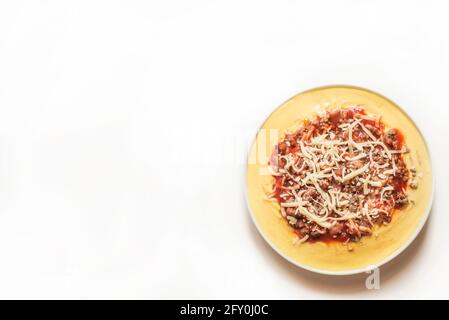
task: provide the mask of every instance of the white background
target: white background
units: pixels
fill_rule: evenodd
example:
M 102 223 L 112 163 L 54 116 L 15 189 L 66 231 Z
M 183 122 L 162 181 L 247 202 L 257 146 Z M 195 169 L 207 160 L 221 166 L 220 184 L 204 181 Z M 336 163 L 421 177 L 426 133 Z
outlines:
M 449 126 L 449 24 L 446 1 L 0 1 L 0 298 L 275 298 L 310 299 L 323 298 L 449 298 L 448 202 L 449 170 L 447 166 Z M 249 218 L 243 194 L 244 161 L 247 144 L 265 117 L 279 104 L 298 92 L 316 86 L 339 83 L 360 85 L 382 93 L 400 104 L 419 125 L 429 143 L 434 162 L 436 193 L 431 219 L 415 243 L 398 258 L 381 269 L 381 290 L 371 291 L 364 288 L 365 274 L 349 277 L 325 277 L 300 270 L 282 259 L 262 240 Z

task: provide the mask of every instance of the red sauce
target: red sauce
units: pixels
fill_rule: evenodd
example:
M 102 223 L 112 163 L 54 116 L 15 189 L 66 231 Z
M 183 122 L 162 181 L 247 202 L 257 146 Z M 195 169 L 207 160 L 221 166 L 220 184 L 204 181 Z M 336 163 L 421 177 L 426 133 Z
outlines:
M 294 154 L 300 151 L 300 147 L 296 141 L 301 139 L 305 143 L 310 141 L 313 136 L 322 133 L 330 128 L 338 130 L 338 126 L 339 122 L 354 118 L 357 114 L 362 115 L 366 115 L 365 110 L 360 107 L 351 108 L 329 113 L 327 128 L 322 126 L 319 118 L 313 122 L 307 121 L 304 122 L 304 130 L 301 130 L 284 138 L 277 146 L 270 158 L 269 164 L 270 166 L 283 168 L 285 164 L 284 159 L 277 160 L 280 154 Z M 329 231 L 317 237 L 309 237 L 307 241 L 312 242 L 316 242 L 321 241 L 326 243 L 339 242 L 347 242 L 351 240 L 351 234 L 347 233 L 349 228 L 345 227 L 342 232 L 332 236 Z M 381 138 L 385 127 L 383 123 L 375 119 L 361 119 L 360 121 L 363 125 L 368 126 L 371 133 L 377 138 Z M 284 198 L 280 195 L 286 192 L 284 185 L 285 177 L 281 176 L 274 176 L 274 192 L 272 196 L 280 203 L 288 201 Z M 404 192 L 408 186 L 407 181 L 409 177 L 409 172 L 407 170 L 402 172 L 402 177 L 397 175 L 392 178 L 391 184 L 396 192 Z M 394 145 L 400 149 L 404 146 L 404 135 L 398 129 L 393 129 L 395 132 Z M 353 134 L 354 141 L 358 140 L 362 141 L 367 139 L 366 133 L 359 130 L 358 134 Z M 405 164 L 402 153 L 393 155 L 401 166 Z M 301 233 L 297 228 L 292 229 L 301 237 Z M 352 157 L 352 154 L 347 153 L 342 156 Z M 336 175 L 340 176 L 337 168 Z M 395 210 L 391 210 L 391 216 Z
M 394 129 L 396 132 L 398 142 L 399 146 L 399 148 L 402 148 L 404 145 L 404 141 L 405 141 L 403 133 L 398 129 Z
M 283 184 L 282 186 L 283 178 L 281 177 L 277 177 L 275 178 L 274 191 L 275 189 L 273 196 L 278 202 L 282 202 L 283 201 L 281 197 L 279 196 L 282 194 L 282 190 Z

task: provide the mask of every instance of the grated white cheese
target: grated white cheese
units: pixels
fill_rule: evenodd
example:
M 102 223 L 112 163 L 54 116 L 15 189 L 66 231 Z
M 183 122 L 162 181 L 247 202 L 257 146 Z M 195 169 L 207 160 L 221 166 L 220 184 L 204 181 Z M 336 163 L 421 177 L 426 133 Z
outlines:
M 347 135 L 347 140 L 338 139 L 333 132 L 321 134 L 311 138 L 310 142 L 298 141 L 300 150 L 293 155 L 281 156 L 286 162 L 284 169 L 270 172 L 275 176 L 284 175 L 297 183 L 287 187 L 283 186 L 287 193 L 282 195 L 289 197 L 293 196 L 294 200 L 281 203 L 281 214 L 286 217 L 285 208 L 295 208 L 295 216 L 301 215 L 309 221 L 315 222 L 319 226 L 326 229 L 330 228 L 338 221 L 350 221 L 364 217 L 372 224 L 371 219 L 377 216 L 380 212 L 369 199 L 372 192 L 380 193 L 380 201 L 384 201 L 385 193 L 395 189 L 388 185 L 388 175 L 394 175 L 397 169 L 393 155 L 407 151 L 403 150 L 391 150 L 364 125 L 360 118 L 356 120 L 339 126 Z M 363 187 L 363 192 L 358 197 L 360 206 L 358 210 L 348 209 L 354 201 L 352 195 L 342 191 L 322 186 L 330 177 L 341 183 Z M 358 125 L 370 140 L 362 142 L 353 141 L 353 132 Z M 316 191 L 319 195 L 304 202 L 303 195 L 306 190 L 296 191 L 305 187 Z M 365 163 L 362 167 L 355 169 L 351 168 L 355 162 L 363 159 Z M 289 215 L 287 218 L 291 224 L 295 224 L 298 219 Z M 297 166 L 300 158 L 303 160 L 301 166 Z M 289 170 L 297 174 L 295 178 Z M 338 216 L 329 216 L 335 212 Z M 318 228 L 315 232 L 323 232 Z M 355 226 L 353 221 L 351 227 Z M 306 241 L 307 237 L 301 240 Z
M 363 173 L 368 170 L 369 166 L 369 162 L 362 167 L 358 169 L 353 171 L 347 175 L 343 177 L 342 181 L 345 182 L 350 180 Z

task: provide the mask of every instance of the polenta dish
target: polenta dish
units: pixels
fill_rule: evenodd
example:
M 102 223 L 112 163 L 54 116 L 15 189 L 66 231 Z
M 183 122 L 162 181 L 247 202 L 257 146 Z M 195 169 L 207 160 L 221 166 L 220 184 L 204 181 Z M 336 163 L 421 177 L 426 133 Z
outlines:
M 273 112 L 261 127 L 250 150 L 247 168 L 247 198 L 250 213 L 261 234 L 279 254 L 295 264 L 308 270 L 329 274 L 351 274 L 365 271 L 391 260 L 411 243 L 423 226 L 429 213 L 433 190 L 432 174 L 428 149 L 421 134 L 411 119 L 396 105 L 385 97 L 365 89 L 347 86 L 328 86 L 307 91 L 290 99 Z

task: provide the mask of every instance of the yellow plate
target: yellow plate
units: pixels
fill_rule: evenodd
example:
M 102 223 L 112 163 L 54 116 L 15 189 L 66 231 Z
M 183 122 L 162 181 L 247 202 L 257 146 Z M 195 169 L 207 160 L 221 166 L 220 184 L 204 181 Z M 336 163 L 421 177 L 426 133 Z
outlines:
M 284 103 L 274 111 L 262 125 L 248 154 L 246 196 L 251 216 L 260 233 L 276 252 L 292 263 L 307 270 L 325 274 L 344 275 L 359 273 L 379 266 L 391 260 L 404 250 L 416 237 L 424 225 L 429 215 L 433 194 L 433 180 L 429 152 L 424 139 L 419 130 L 411 119 L 403 110 L 390 100 L 372 91 L 357 87 L 340 85 L 316 88 L 299 94 Z M 391 224 L 378 228 L 377 236 L 365 237 L 358 243 L 351 244 L 353 250 L 349 251 L 348 246 L 341 243 L 327 243 L 319 242 L 294 245 L 295 236 L 292 229 L 280 215 L 279 205 L 275 202 L 267 201 L 267 194 L 271 190 L 273 179 L 267 170 L 268 159 L 278 141 L 288 131 L 294 130 L 302 120 L 313 118 L 317 113 L 330 107 L 342 107 L 361 104 L 367 112 L 380 115 L 386 126 L 400 129 L 404 135 L 406 144 L 412 151 L 404 157 L 408 166 L 416 168 L 420 176 L 417 190 L 408 189 L 409 198 L 414 202 L 405 209 L 395 212 Z

